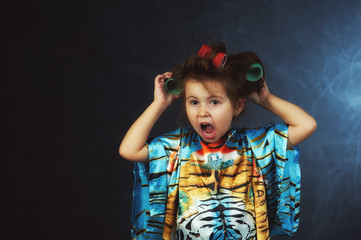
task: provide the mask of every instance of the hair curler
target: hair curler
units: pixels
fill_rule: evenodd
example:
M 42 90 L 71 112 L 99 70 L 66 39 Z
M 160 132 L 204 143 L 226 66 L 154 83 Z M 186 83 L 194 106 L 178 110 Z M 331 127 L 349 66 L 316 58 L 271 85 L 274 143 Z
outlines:
M 211 47 L 205 44 L 204 43 L 198 52 L 197 56 L 201 58 L 205 58 L 206 59 L 208 58 L 211 52 Z
M 178 95 L 182 93 L 183 91 L 183 89 L 180 83 L 181 82 L 176 79 L 172 78 L 169 78 L 165 80 L 165 88 L 167 92 L 172 94 L 174 95 Z
M 183 91 L 183 86 L 182 86 L 180 81 L 179 81 L 175 78 L 169 78 L 165 80 L 165 88 L 167 92 L 172 94 L 174 95 L 178 95 L 182 93 Z M 223 68 L 227 60 L 227 56 L 224 52 L 220 52 L 216 54 L 216 55 L 213 59 L 212 63 L 214 67 L 219 68 Z M 197 57 L 208 60 L 209 57 L 212 51 L 211 47 L 205 44 L 204 43 L 198 52 Z
M 217 67 L 218 68 L 223 68 L 227 60 L 227 55 L 224 53 L 219 53 L 214 57 L 213 62 L 213 66 Z
M 263 69 L 261 65 L 262 64 L 257 63 L 253 63 L 249 68 L 245 77 L 249 82 L 255 82 L 259 80 L 263 77 Z
M 220 52 L 216 54 L 216 55 L 213 59 L 212 63 L 214 67 L 219 68 L 223 68 L 227 60 L 227 56 L 225 53 L 221 52 Z M 197 56 L 204 59 L 208 59 L 212 51 L 211 47 L 205 44 L 204 43 L 198 52 Z

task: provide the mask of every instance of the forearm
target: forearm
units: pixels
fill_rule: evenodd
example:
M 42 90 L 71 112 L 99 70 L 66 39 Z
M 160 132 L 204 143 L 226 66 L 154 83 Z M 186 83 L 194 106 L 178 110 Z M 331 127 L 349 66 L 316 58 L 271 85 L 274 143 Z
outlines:
M 124 158 L 131 161 L 146 161 L 148 158 L 148 150 L 146 144 L 150 132 L 154 125 L 166 108 L 166 107 L 161 104 L 154 101 L 133 124 L 127 132 L 119 148 L 119 154 Z
M 298 144 L 303 141 L 308 137 L 316 130 L 317 124 L 313 117 L 311 116 L 302 109 L 296 105 L 277 97 L 277 96 L 270 94 L 268 98 L 261 104 L 262 106 L 281 118 L 289 126 L 288 143 L 288 147 L 292 147 Z

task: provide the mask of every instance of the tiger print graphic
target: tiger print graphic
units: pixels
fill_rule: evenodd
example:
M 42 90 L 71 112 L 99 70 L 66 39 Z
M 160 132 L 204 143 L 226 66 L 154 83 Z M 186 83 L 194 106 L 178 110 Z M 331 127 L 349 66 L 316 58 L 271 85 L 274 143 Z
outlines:
M 196 212 L 187 218 L 183 218 L 179 225 L 177 233 L 177 239 L 236 239 L 234 240 L 243 239 L 255 239 L 256 235 L 256 229 L 254 216 L 251 212 L 244 210 L 244 203 L 237 198 L 227 195 L 222 198 L 222 194 L 218 196 L 210 198 L 206 200 L 200 201 Z
M 284 124 L 270 124 L 263 127 L 254 129 L 234 128 L 228 132 L 223 143 L 211 144 L 204 144 L 201 139 L 192 128 L 181 128 L 148 141 L 149 162 L 135 163 L 134 168 L 134 177 L 132 220 L 132 239 L 140 240 L 151 239 L 163 240 L 178 239 L 251 239 L 264 240 L 276 235 L 293 235 L 297 230 L 299 222 L 300 196 L 300 169 L 298 161 L 299 155 L 298 147 L 287 149 L 287 141 L 288 127 Z
M 255 239 L 257 236 L 253 194 L 252 177 L 258 177 L 260 182 L 262 180 L 261 176 L 251 176 L 254 172 L 253 165 L 244 152 L 240 154 L 236 149 L 231 149 L 224 145 L 220 147 L 210 147 L 201 141 L 202 149 L 190 154 L 190 160 L 182 166 L 180 172 L 179 191 L 178 224 L 177 239 L 235 239 L 240 240 Z

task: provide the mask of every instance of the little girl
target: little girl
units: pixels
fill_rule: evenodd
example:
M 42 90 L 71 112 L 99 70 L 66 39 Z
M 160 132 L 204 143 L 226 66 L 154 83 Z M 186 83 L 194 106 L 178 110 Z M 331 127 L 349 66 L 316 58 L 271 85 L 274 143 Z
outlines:
M 211 47 L 203 46 L 197 55 L 192 55 L 173 71 L 158 75 L 155 79 L 154 100 L 128 131 L 120 145 L 119 152 L 122 157 L 128 160 L 137 162 L 134 169 L 135 179 L 132 215 L 132 239 L 270 239 L 270 235 L 290 235 L 296 232 L 299 220 L 300 176 L 297 145 L 311 135 L 316 130 L 316 121 L 300 108 L 271 94 L 267 87 L 261 61 L 256 54 L 249 52 L 229 56 L 226 62 L 225 48 L 223 44 L 215 44 Z M 184 100 L 186 114 L 192 127 L 180 128 L 170 133 L 148 140 L 151 129 L 165 109 L 175 100 L 180 97 Z M 280 117 L 285 122 L 281 124 L 270 124 L 257 129 L 232 128 L 231 123 L 243 110 L 246 97 Z M 165 81 L 172 77 L 179 83 L 182 93 L 174 95 L 165 90 Z M 261 79 L 257 80 L 249 78 L 250 68 L 255 65 L 261 70 Z

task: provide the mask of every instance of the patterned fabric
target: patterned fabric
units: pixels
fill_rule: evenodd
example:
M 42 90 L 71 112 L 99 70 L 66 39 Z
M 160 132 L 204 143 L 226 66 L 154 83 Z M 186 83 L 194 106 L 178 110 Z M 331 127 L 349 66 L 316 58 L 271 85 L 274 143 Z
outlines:
M 134 168 L 135 182 L 133 191 L 132 228 L 132 239 L 269 239 L 270 235 L 291 235 L 296 232 L 299 220 L 300 182 L 300 171 L 298 161 L 298 147 L 287 151 L 287 141 L 288 127 L 283 124 L 271 124 L 262 128 L 252 129 L 232 129 L 226 134 L 226 138 L 217 146 L 204 144 L 194 130 L 190 128 L 181 128 L 171 133 L 155 138 L 148 144 L 149 152 L 149 163 L 136 163 Z

